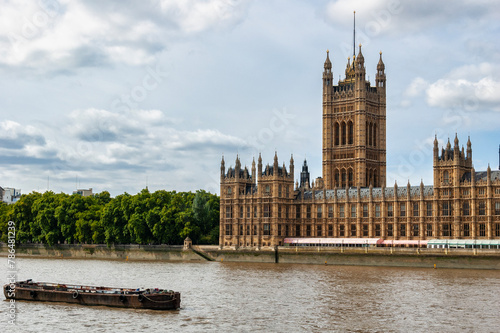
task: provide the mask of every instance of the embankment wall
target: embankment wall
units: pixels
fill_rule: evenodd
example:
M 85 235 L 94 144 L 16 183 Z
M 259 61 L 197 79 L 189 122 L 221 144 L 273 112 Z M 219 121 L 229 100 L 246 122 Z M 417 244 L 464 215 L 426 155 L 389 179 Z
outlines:
M 226 262 L 244 262 L 337 265 L 376 266 L 442 268 L 481 269 L 493 269 L 500 270 L 500 250 L 488 249 L 458 249 L 394 248 L 331 248 L 309 247 L 280 247 L 273 249 L 249 250 L 243 249 L 221 250 L 216 246 L 194 246 L 197 252 L 190 250 L 184 250 L 182 246 L 152 245 L 117 245 L 109 247 L 105 245 L 58 245 L 50 247 L 40 244 L 25 244 L 15 246 L 15 258 L 29 257 L 36 258 L 87 259 L 120 260 L 183 261 L 204 261 L 211 258 L 215 261 Z M 7 257 L 9 249 L 6 244 L 0 244 L 0 256 Z

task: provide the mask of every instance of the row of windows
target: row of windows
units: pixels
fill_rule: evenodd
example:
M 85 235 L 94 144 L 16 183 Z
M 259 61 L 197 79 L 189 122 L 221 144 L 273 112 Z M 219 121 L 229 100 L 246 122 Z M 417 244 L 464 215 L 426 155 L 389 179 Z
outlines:
M 453 193 L 453 189 L 451 188 L 441 189 L 441 195 L 446 196 L 450 195 Z M 478 188 L 477 193 L 479 195 L 483 196 L 486 192 L 484 187 L 480 188 Z M 469 196 L 470 194 L 470 189 L 463 189 L 462 191 L 462 195 L 465 196 Z M 500 194 L 500 188 L 496 188 L 495 190 L 495 194 Z M 443 180 L 444 178 L 445 183 L 449 183 L 445 180 L 449 179 L 444 176 Z M 445 175 L 446 175 L 447 171 L 445 171 Z
M 446 201 L 441 203 L 441 216 L 453 216 L 453 207 L 452 202 Z M 283 210 L 281 204 L 278 208 L 278 218 L 290 218 L 290 205 L 285 205 Z M 246 206 L 246 215 L 243 207 L 239 207 L 239 218 L 250 218 L 252 215 L 251 206 Z M 482 216 L 486 215 L 486 203 L 482 201 L 478 203 L 477 215 Z M 463 202 L 461 216 L 470 216 L 471 211 L 469 202 Z M 420 203 L 413 203 L 411 213 L 413 217 L 419 217 L 420 213 Z M 426 202 L 424 216 L 432 216 L 433 209 L 432 202 Z M 399 217 L 407 217 L 406 203 L 399 203 Z M 395 216 L 393 203 L 387 203 L 386 217 L 391 217 Z M 338 204 L 338 217 L 342 218 L 346 217 L 345 204 Z M 272 211 L 269 205 L 263 205 L 263 217 L 272 217 Z M 350 206 L 349 216 L 352 218 L 357 218 L 357 207 L 355 203 Z M 362 204 L 362 217 L 369 217 L 369 211 L 368 204 Z M 500 202 L 494 202 L 494 215 L 500 215 Z M 375 217 L 381 217 L 381 208 L 380 204 L 375 204 Z M 334 214 L 333 206 L 329 205 L 326 217 L 333 218 Z M 297 205 L 295 208 L 295 218 L 301 218 L 301 206 Z M 322 206 L 317 206 L 316 217 L 323 218 L 323 211 Z M 226 206 L 226 218 L 232 218 L 232 206 Z M 312 218 L 311 205 L 306 205 L 306 218 Z M 258 217 L 257 211 L 257 207 L 253 205 L 253 218 Z
M 278 185 L 278 197 L 283 197 L 287 198 L 290 197 L 290 188 L 293 186 L 284 186 L 280 185 Z M 268 195 L 272 194 L 271 193 L 271 189 L 270 185 L 265 185 L 264 189 L 264 193 Z M 233 189 L 230 185 L 226 188 L 226 192 L 229 196 L 233 193 Z M 240 187 L 239 191 L 240 195 L 245 193 L 245 189 Z
M 323 225 L 316 225 L 315 232 L 313 232 L 313 226 L 309 224 L 305 226 L 304 235 L 301 229 L 301 225 L 287 225 L 277 224 L 277 236 L 281 236 L 285 237 L 292 236 L 299 237 L 304 236 L 309 237 L 313 236 L 322 237 L 324 236 L 329 237 L 334 237 L 334 226 L 331 224 L 327 225 L 326 232 L 323 233 Z M 409 236 L 418 237 L 420 233 L 420 224 L 411 224 L 409 231 L 406 224 L 399 224 L 399 230 L 396 230 L 393 223 L 388 223 L 384 236 L 391 237 L 397 235 L 401 237 L 405 237 Z M 357 226 L 354 224 L 342 224 L 338 225 L 338 237 L 357 237 Z M 258 236 L 258 225 L 239 225 L 239 236 Z M 445 237 L 455 237 L 461 235 L 455 235 L 453 227 L 451 223 L 442 223 L 439 235 Z M 462 223 L 461 230 L 463 233 L 463 237 L 471 237 L 471 223 Z M 424 232 L 426 237 L 434 237 L 434 231 L 432 222 L 424 225 Z M 486 223 L 478 223 L 478 237 L 486 237 Z M 271 235 L 271 227 L 269 223 L 264 223 L 261 231 L 263 236 Z M 363 223 L 361 233 L 363 237 L 369 237 L 369 225 Z M 381 237 L 382 233 L 381 224 L 375 224 L 374 237 Z M 494 223 L 493 233 L 495 237 L 500 237 L 500 223 Z M 233 229 L 231 224 L 225 224 L 225 236 L 232 236 Z M 290 234 L 294 228 L 294 235 Z

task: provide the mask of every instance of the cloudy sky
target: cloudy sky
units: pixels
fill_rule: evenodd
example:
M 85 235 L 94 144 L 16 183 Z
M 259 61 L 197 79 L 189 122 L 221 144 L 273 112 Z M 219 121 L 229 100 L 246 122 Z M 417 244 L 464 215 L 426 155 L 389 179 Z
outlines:
M 321 81 L 324 59 L 329 48 L 335 78 L 344 73 L 347 58 L 352 52 L 352 12 L 356 9 L 357 43 L 362 43 L 367 73 L 373 83 L 379 51 L 383 52 L 387 76 L 387 161 L 388 185 L 425 182 L 432 185 L 432 141 L 436 133 L 442 146 L 457 133 L 462 146 L 471 137 L 475 170 L 485 170 L 488 164 L 497 169 L 500 137 L 500 6 L 493 0 L 420 1 L 376 0 L 299 1 L 295 0 L 250 1 L 246 0 L 145 0 L 141 1 L 53 0 L 13 1 L 1 0 L 0 10 L 0 186 L 20 188 L 23 193 L 48 190 L 70 193 L 76 188 L 93 188 L 96 193 L 107 189 L 113 195 L 138 192 L 147 185 L 152 190 L 206 190 L 218 193 L 221 155 L 225 156 L 227 168 L 233 164 L 237 153 L 248 167 L 260 151 L 265 163 L 272 163 L 275 149 L 282 164 L 294 156 L 298 170 L 306 156 L 313 179 L 321 175 Z

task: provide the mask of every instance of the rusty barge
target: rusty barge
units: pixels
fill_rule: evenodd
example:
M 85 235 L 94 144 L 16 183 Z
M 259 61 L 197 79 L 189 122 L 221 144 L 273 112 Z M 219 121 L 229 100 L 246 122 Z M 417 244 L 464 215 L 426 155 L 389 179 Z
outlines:
M 160 289 L 156 288 L 152 289 L 139 289 L 117 288 L 76 285 L 40 282 L 34 282 L 31 280 L 27 280 L 4 285 L 4 294 L 7 299 L 49 302 L 61 302 L 85 305 L 98 306 L 105 306 L 140 309 L 167 310 L 172 310 L 179 309 L 181 300 L 180 293 L 169 290 Z

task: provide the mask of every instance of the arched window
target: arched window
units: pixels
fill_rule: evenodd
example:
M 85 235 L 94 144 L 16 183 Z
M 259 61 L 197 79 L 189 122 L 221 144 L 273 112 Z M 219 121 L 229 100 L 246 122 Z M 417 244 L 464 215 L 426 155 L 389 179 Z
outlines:
M 443 180 L 444 184 L 448 184 L 449 182 L 449 173 L 448 171 L 444 171 L 443 176 Z
M 352 121 L 349 121 L 348 124 L 348 144 L 353 144 L 353 125 Z
M 353 173 L 352 169 L 349 169 L 348 178 L 349 176 L 348 180 L 349 178 L 349 187 L 353 186 Z
M 344 122 L 343 121 L 341 126 L 342 134 L 341 132 L 342 138 L 342 143 L 340 144 L 345 145 L 346 143 L 346 123 Z
M 373 146 L 377 146 L 377 137 L 376 133 L 377 129 L 377 125 L 375 123 L 373 126 Z
M 346 171 L 344 168 L 342 171 L 342 176 L 341 174 L 342 180 L 342 187 L 345 188 L 347 183 L 347 178 Z
M 339 144 L 339 135 L 340 127 L 338 123 L 336 122 L 334 126 L 334 144 L 338 146 Z
M 371 147 L 372 143 L 372 125 L 370 122 L 368 129 L 369 144 Z
M 368 146 L 369 139 L 368 136 L 368 128 L 369 124 L 370 123 L 366 122 L 365 129 L 366 133 L 365 138 L 365 145 Z
M 335 177 L 334 175 L 335 182 L 334 187 L 339 187 L 340 183 L 340 173 L 338 169 L 336 170 L 335 171 Z

